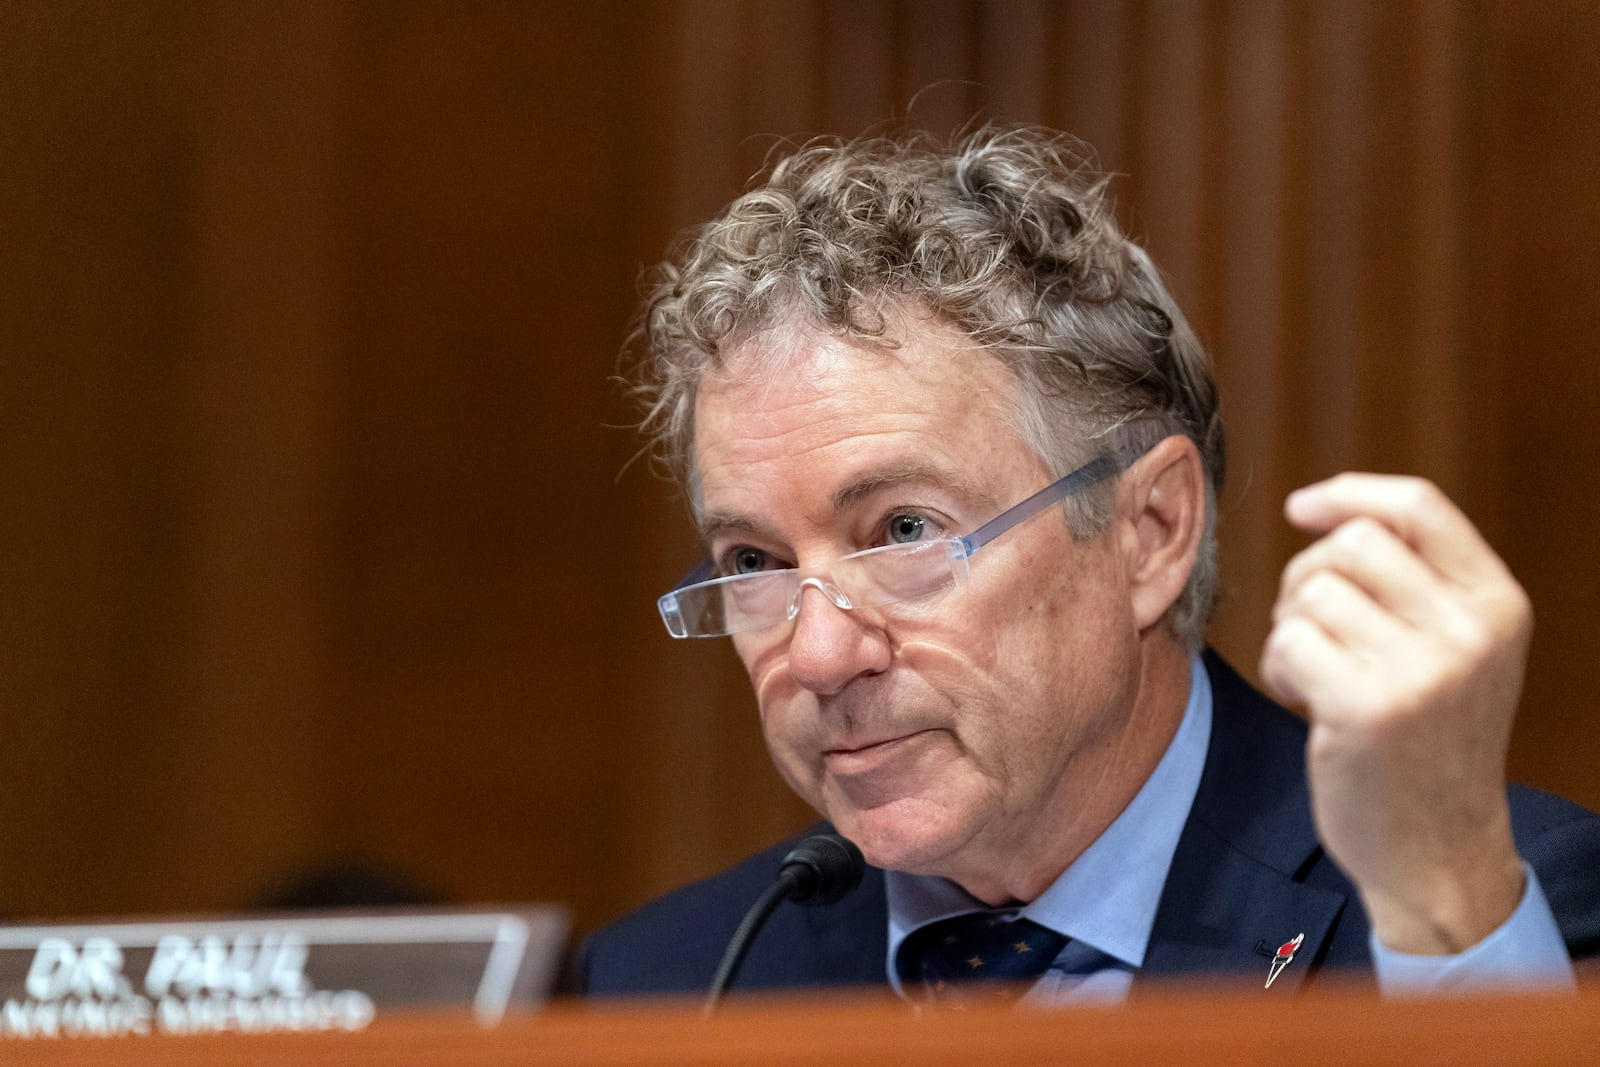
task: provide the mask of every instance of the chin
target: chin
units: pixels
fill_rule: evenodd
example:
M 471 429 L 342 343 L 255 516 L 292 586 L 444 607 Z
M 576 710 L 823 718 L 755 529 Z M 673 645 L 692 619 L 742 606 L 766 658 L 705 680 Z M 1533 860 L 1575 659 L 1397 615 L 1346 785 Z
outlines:
M 928 811 L 926 805 L 912 800 L 903 800 L 867 809 L 851 809 L 827 814 L 837 830 L 860 848 L 867 862 L 878 868 L 917 874 L 942 874 L 942 862 L 965 836 L 945 811 Z

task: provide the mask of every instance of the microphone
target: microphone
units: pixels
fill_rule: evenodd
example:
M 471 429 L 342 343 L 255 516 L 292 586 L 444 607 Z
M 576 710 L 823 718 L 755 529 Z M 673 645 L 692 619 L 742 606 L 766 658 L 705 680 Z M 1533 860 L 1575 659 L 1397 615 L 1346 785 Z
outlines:
M 829 833 L 806 837 L 783 859 L 777 876 L 749 910 L 732 936 L 711 983 L 704 1009 L 706 1017 L 714 1012 L 734 978 L 754 938 L 779 903 L 785 898 L 809 905 L 824 905 L 838 902 L 859 885 L 865 870 L 864 858 L 857 846 L 838 834 Z

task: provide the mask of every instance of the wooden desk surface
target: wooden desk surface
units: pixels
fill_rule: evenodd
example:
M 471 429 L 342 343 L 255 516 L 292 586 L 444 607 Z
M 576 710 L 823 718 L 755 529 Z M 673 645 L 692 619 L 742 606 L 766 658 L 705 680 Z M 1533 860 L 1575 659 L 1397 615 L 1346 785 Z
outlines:
M 3 1063 L 171 1067 L 223 1063 L 248 1067 L 331 1064 L 373 1067 L 426 1064 L 517 1066 L 639 1064 L 777 1067 L 790 1064 L 902 1064 L 913 1067 L 985 1063 L 1013 1065 L 1072 1063 L 1100 1067 L 1147 1067 L 1155 1063 L 1270 1063 L 1284 1067 L 1379 1064 L 1600 1064 L 1600 987 L 1588 985 L 1576 996 L 1383 1002 L 1366 991 L 1320 991 L 1297 999 L 1207 995 L 1193 989 L 1174 989 L 1115 1008 L 1017 1011 L 1000 1008 L 918 1015 L 881 993 L 738 1000 L 710 1022 L 701 1018 L 696 1004 L 558 1005 L 537 1016 L 513 1018 L 491 1031 L 425 1017 L 382 1018 L 363 1033 L 8 1041 L 0 1049 Z

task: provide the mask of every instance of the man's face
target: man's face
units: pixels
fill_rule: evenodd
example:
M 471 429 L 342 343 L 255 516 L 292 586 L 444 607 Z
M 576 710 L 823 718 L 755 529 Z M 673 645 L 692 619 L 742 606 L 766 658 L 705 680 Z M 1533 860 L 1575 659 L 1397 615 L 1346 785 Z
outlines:
M 758 698 L 767 743 L 785 780 L 881 867 L 950 876 L 972 888 L 985 868 L 1014 851 L 1046 847 L 1072 824 L 1076 804 L 1117 771 L 1117 752 L 1137 690 L 1137 633 L 1113 536 L 1075 543 L 1060 509 L 1050 509 L 1015 528 L 973 557 L 970 581 L 915 603 L 843 611 L 813 587 L 805 589 L 796 621 L 734 638 Z M 957 331 L 920 319 L 905 326 L 896 349 L 863 348 L 824 333 L 781 329 L 758 336 L 730 355 L 722 372 L 703 383 L 696 407 L 696 461 L 700 479 L 699 510 L 713 556 L 724 574 L 769 567 L 814 566 L 877 545 L 969 532 L 1052 481 L 1052 472 L 1008 424 L 1016 383 L 999 359 L 971 347 Z

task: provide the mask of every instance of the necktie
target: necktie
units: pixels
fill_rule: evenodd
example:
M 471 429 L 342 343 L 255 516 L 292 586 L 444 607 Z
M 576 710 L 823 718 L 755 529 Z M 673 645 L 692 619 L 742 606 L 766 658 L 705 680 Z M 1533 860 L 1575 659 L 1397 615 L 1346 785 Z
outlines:
M 921 982 L 929 996 L 937 1003 L 965 1003 L 982 996 L 1011 999 L 1046 971 L 1068 941 L 1067 937 L 1029 920 L 988 912 L 975 912 L 943 920 L 914 931 L 901 946 L 897 958 L 903 983 Z

